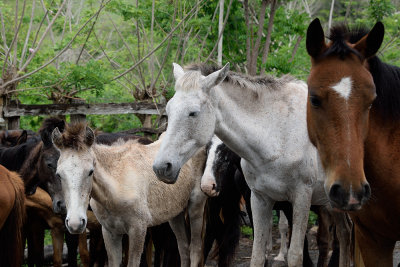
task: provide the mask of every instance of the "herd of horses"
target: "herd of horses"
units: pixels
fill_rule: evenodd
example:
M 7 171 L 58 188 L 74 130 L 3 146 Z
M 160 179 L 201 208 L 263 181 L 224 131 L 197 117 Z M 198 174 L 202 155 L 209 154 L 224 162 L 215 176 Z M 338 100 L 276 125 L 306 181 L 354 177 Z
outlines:
M 272 209 L 280 210 L 281 250 L 276 260 L 287 260 L 288 266 L 314 266 L 309 256 L 306 233 L 310 208 L 318 214 L 318 240 L 319 252 L 318 266 L 327 266 L 331 229 L 334 233 L 333 251 L 329 266 L 351 266 L 353 251 L 352 236 L 362 259 L 355 261 L 357 266 L 393 266 L 393 250 L 399 235 L 400 220 L 395 211 L 400 208 L 399 187 L 400 123 L 400 69 L 382 62 L 376 55 L 383 40 L 384 26 L 379 21 L 369 32 L 363 29 L 350 29 L 345 25 L 333 26 L 327 44 L 320 21 L 316 18 L 307 29 L 306 47 L 312 63 L 307 84 L 290 76 L 276 77 L 269 76 L 253 77 L 229 71 L 229 63 L 222 68 L 201 64 L 182 67 L 174 62 L 175 94 L 167 103 L 168 129 L 155 142 L 143 137 L 121 133 L 96 133 L 84 123 L 65 123 L 62 119 L 50 118 L 45 120 L 38 134 L 21 130 L 0 133 L 0 205 L 0 266 L 21 266 L 26 239 L 28 246 L 28 266 L 42 266 L 44 229 L 51 228 L 54 266 L 61 266 L 64 235 L 68 248 L 68 266 L 77 266 L 77 250 L 83 266 L 143 266 L 202 266 L 209 253 L 218 259 L 218 266 L 231 266 L 239 240 L 243 199 L 255 234 L 250 266 L 264 266 L 271 243 Z M 290 246 L 287 250 L 286 236 L 289 231 Z

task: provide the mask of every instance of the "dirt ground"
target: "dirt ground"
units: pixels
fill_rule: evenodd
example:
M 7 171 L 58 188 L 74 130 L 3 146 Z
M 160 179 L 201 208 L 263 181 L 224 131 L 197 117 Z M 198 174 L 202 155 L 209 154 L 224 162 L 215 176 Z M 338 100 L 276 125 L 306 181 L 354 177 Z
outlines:
M 236 256 L 232 267 L 245 267 L 250 266 L 250 262 L 252 245 L 253 241 L 248 237 L 242 236 L 238 247 L 236 252 Z M 287 266 L 287 262 L 283 265 L 278 262 L 274 262 L 273 258 L 279 253 L 280 243 L 279 238 L 279 232 L 278 228 L 274 224 L 273 231 L 273 242 L 274 242 L 272 254 L 268 256 L 268 267 L 274 267 Z M 309 250 L 310 254 L 315 266 L 317 265 L 318 255 L 318 249 L 316 241 L 316 234 L 317 226 L 312 229 L 308 229 Z M 394 266 L 398 266 L 400 262 L 400 242 L 397 242 L 396 247 L 394 253 Z M 206 267 L 212 267 L 217 266 L 217 260 L 208 259 L 206 263 Z

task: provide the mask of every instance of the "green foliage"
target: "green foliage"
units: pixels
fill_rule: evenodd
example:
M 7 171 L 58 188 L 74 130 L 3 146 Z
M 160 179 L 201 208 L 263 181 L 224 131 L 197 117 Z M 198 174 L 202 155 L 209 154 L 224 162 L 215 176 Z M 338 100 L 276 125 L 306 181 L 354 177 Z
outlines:
M 368 10 L 369 16 L 372 20 L 379 21 L 383 20 L 383 18 L 391 15 L 394 13 L 395 9 L 394 5 L 392 4 L 390 0 L 370 0 L 369 3 Z
M 253 239 L 253 229 L 251 227 L 244 225 L 242 226 L 241 227 L 241 233 L 245 236 L 251 239 Z
M 206 1 L 193 17 L 172 34 L 172 38 L 139 66 L 116 82 L 112 78 L 126 70 L 160 43 L 164 38 L 188 13 L 198 1 L 156 0 L 153 29 L 151 28 L 152 16 L 152 1 L 114 0 L 110 1 L 98 18 L 92 32 L 93 20 L 86 25 L 78 36 L 74 35 L 98 9 L 101 1 L 87 0 L 81 7 L 79 1 L 73 1 L 71 25 L 65 11 L 56 19 L 52 29 L 53 42 L 49 32 L 40 48 L 26 70 L 19 70 L 19 75 L 35 70 L 57 54 L 75 37 L 75 40 L 65 54 L 40 71 L 18 83 L 16 92 L 13 97 L 25 104 L 44 104 L 76 98 L 81 98 L 90 103 L 135 101 L 135 93 L 149 88 L 161 67 L 161 73 L 155 84 L 157 94 L 164 90 L 164 98 L 169 99 L 174 95 L 174 82 L 171 63 L 176 62 L 184 65 L 191 62 L 203 62 L 214 48 L 218 37 L 218 1 Z M 291 74 L 305 81 L 310 67 L 310 60 L 305 49 L 305 32 L 311 19 L 305 10 L 302 1 L 279 1 L 274 21 L 268 58 L 266 65 L 261 67 L 262 53 L 265 40 L 265 36 L 261 40 L 261 45 L 258 58 L 258 69 L 265 69 L 268 74 L 276 75 Z M 365 25 L 370 28 L 378 19 L 385 23 L 385 38 L 379 56 L 388 63 L 400 65 L 399 46 L 400 24 L 399 3 L 395 1 L 383 0 L 353 1 L 335 1 L 333 13 L 334 23 L 346 21 L 351 25 Z M 231 62 L 234 70 L 246 72 L 246 50 L 247 30 L 244 17 L 243 2 L 233 0 L 223 36 L 223 63 Z M 89 117 L 90 122 L 97 128 L 108 131 L 140 126 L 138 119 L 132 115 Z M 37 4 L 33 18 L 33 31 L 28 39 L 28 48 L 35 48 L 39 40 L 47 27 L 47 20 L 43 20 L 44 10 Z M 0 6 L 5 22 L 5 33 L 8 46 L 14 36 L 15 1 L 11 0 L 0 1 Z M 325 29 L 328 22 L 331 0 L 315 1 L 307 1 L 311 8 L 313 17 L 319 17 Z M 29 26 L 32 1 L 28 0 L 17 44 L 17 60 L 21 56 Z M 249 0 L 251 11 L 251 32 L 250 41 L 254 43 L 257 31 L 260 1 Z M 21 127 L 37 129 L 42 119 L 27 117 L 21 119 Z M 48 15 L 51 21 L 58 10 L 61 1 L 44 0 L 44 4 L 50 11 Z M 268 4 L 263 30 L 264 36 L 267 32 L 270 9 Z M 3 39 L 0 41 L 0 68 L 4 65 Z M 209 62 L 215 62 L 217 54 L 215 50 Z M 77 63 L 77 57 L 84 46 L 81 58 Z M 298 40 L 302 40 L 296 52 L 295 47 Z M 229 0 L 225 0 L 225 17 Z M 32 52 L 27 52 L 23 61 L 27 59 Z M 21 5 L 18 14 L 22 14 Z M 39 33 L 34 32 L 40 27 Z

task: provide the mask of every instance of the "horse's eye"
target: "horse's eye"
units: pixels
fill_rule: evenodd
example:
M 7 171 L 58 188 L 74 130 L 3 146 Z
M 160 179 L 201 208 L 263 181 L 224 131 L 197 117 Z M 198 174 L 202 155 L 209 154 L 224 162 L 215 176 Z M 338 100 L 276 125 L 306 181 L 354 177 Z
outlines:
M 47 166 L 47 167 L 51 169 L 55 169 L 55 168 L 52 163 L 48 163 Z
M 189 117 L 197 117 L 199 113 L 200 112 L 190 112 L 189 115 Z
M 91 169 L 88 176 L 91 176 L 93 173 L 94 172 L 92 168 L 92 171 Z
M 311 95 L 310 98 L 310 102 L 313 107 L 317 108 L 321 106 L 321 100 L 319 99 L 320 98 L 314 95 Z

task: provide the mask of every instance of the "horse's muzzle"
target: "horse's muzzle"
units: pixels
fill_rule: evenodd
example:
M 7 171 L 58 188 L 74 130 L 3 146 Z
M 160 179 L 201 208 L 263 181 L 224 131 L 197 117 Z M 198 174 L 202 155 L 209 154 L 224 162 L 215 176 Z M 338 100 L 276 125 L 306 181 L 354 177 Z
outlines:
M 170 184 L 174 184 L 177 180 L 180 172 L 180 168 L 174 168 L 171 162 L 163 162 L 159 163 L 155 162 L 153 165 L 153 170 L 159 180 L 165 183 Z
M 77 218 L 72 218 L 68 216 L 67 217 L 65 220 L 65 223 L 66 227 L 71 234 L 79 234 L 83 233 L 86 228 L 87 219 L 79 216 L 75 217 Z

